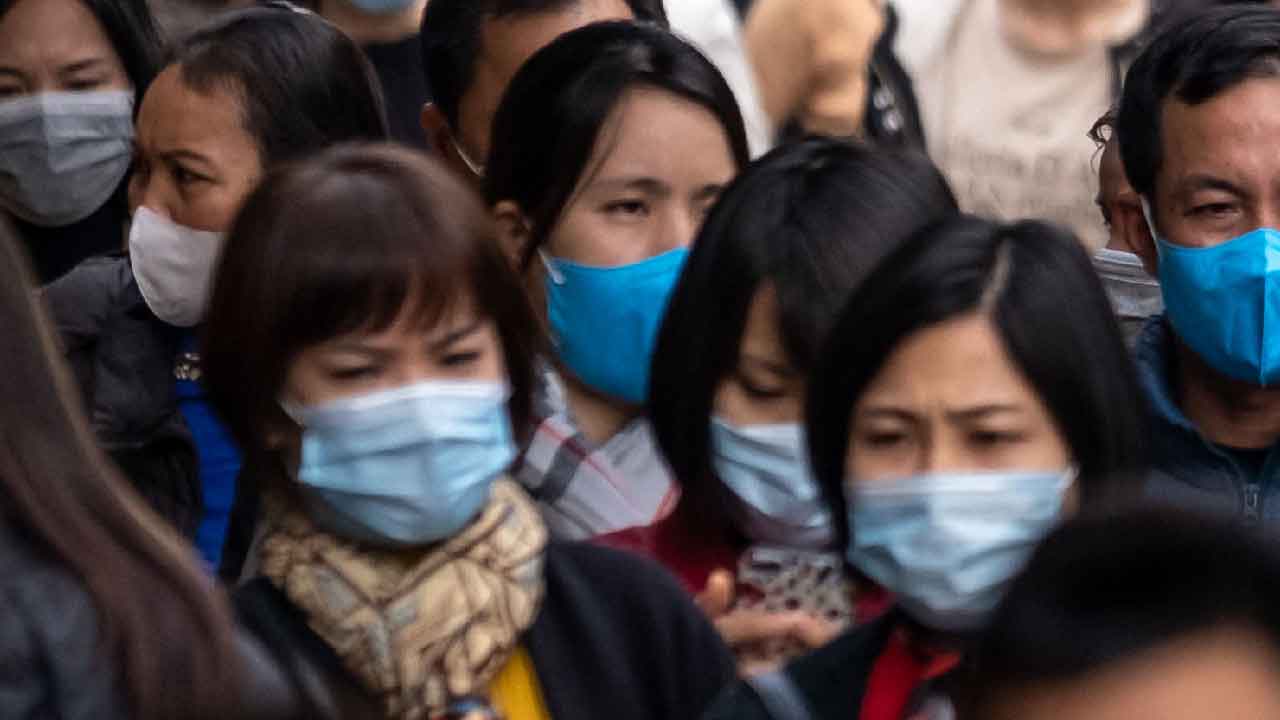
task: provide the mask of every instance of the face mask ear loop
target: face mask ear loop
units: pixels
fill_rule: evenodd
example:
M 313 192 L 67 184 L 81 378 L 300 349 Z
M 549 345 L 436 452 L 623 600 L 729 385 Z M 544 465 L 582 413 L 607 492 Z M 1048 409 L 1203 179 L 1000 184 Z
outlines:
M 540 247 L 537 251 L 538 256 L 546 269 L 549 277 L 557 285 L 562 285 L 566 282 L 563 274 L 556 268 L 554 260 Z
M 1145 221 L 1147 225 L 1159 258 L 1163 256 L 1163 249 L 1159 233 L 1156 226 L 1153 213 L 1150 202 L 1146 196 L 1139 196 L 1140 203 Z

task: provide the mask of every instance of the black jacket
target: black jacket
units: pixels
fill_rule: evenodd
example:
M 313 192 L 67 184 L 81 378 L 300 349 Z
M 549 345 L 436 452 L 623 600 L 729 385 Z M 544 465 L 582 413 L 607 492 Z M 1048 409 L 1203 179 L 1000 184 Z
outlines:
M 201 515 L 202 501 L 195 444 L 177 405 L 174 371 L 181 331 L 158 320 L 144 302 L 127 257 L 117 254 L 87 260 L 59 280 L 44 287 L 42 293 L 82 393 L 85 409 L 98 441 L 157 512 L 188 537 L 193 537 Z
M 697 718 L 736 673 L 733 659 L 712 626 L 665 571 L 641 558 L 616 550 L 580 543 L 551 544 L 545 558 L 546 595 L 541 611 L 524 638 L 551 718 L 559 720 L 677 720 Z M 259 577 L 239 589 L 234 597 L 243 624 L 257 635 L 283 666 L 288 667 L 297 687 L 310 698 L 313 718 L 380 718 L 380 710 L 345 670 L 336 654 L 308 627 L 301 612 L 267 580 Z
M 903 616 L 892 611 L 882 617 L 850 631 L 826 646 L 796 660 L 785 669 L 785 675 L 803 701 L 812 720 L 845 720 L 858 716 L 874 664 L 888 645 L 892 630 L 903 622 Z M 769 720 L 775 716 L 769 712 L 757 691 L 747 682 L 740 682 L 727 689 L 702 720 Z

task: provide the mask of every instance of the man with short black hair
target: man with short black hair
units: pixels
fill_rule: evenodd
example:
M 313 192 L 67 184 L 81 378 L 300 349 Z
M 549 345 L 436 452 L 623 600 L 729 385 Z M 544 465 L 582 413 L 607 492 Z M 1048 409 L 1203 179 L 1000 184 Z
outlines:
M 1150 403 L 1152 427 L 1150 453 L 1154 466 L 1148 492 L 1155 499 L 1226 512 L 1253 524 L 1280 525 L 1280 320 L 1280 91 L 1280 11 L 1260 5 L 1209 10 L 1170 26 L 1154 40 L 1128 73 L 1117 125 L 1126 175 L 1143 201 L 1140 207 L 1123 208 L 1112 218 L 1146 266 L 1160 280 L 1167 314 L 1147 325 L 1135 351 L 1140 377 Z
M 528 58 L 562 34 L 594 22 L 632 18 L 668 26 L 662 0 L 430 0 L 421 25 L 422 59 L 434 99 L 422 109 L 422 124 L 441 156 L 463 173 L 480 178 L 488 151 L 490 126 L 502 96 L 511 79 Z

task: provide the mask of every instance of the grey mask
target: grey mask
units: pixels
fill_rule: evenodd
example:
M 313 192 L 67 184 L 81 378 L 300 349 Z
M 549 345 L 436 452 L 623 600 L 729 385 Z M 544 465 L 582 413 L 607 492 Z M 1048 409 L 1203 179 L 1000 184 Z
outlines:
M 132 154 L 134 93 L 130 91 L 43 93 L 0 102 L 0 208 L 23 220 L 42 227 L 60 227 L 83 220 L 107 202 L 129 170 Z

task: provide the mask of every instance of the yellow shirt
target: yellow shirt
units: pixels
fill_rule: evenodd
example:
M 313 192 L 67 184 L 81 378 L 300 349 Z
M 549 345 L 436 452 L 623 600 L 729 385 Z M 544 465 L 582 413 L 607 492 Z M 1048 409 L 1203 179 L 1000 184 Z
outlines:
M 526 649 L 521 647 L 514 652 L 509 660 L 490 685 L 489 690 L 490 702 L 505 720 L 552 720 L 547 709 L 533 663 Z

